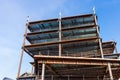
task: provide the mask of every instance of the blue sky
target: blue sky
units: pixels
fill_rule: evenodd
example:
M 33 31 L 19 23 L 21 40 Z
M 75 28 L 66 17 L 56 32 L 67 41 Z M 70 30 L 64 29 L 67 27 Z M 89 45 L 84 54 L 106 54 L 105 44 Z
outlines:
M 115 40 L 117 43 L 117 47 L 119 52 L 120 50 L 120 23 L 120 0 L 0 0 L 0 80 L 2 80 L 5 76 L 15 79 L 17 74 L 18 69 L 18 65 L 20 56 L 21 49 L 23 37 L 23 35 L 25 28 L 26 17 L 29 15 L 30 17 L 30 21 L 46 19 L 53 18 L 57 18 L 60 10 L 61 8 L 62 16 L 62 17 L 67 16 L 78 15 L 88 13 L 93 13 L 92 8 L 94 5 L 96 8 L 96 12 L 98 16 L 98 21 L 100 28 L 101 37 L 103 38 L 103 41 L 108 41 Z M 30 64 L 28 63 L 33 60 L 25 53 L 24 56 L 23 60 L 22 69 L 21 73 L 26 72 L 30 72 L 31 68 Z

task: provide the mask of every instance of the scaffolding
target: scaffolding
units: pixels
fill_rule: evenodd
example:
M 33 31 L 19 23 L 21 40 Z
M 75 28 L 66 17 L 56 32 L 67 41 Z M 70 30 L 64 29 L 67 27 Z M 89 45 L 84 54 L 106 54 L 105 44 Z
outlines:
M 85 15 L 80 15 L 68 17 L 58 18 L 38 21 L 28 22 L 26 25 L 22 49 L 20 62 L 19 66 L 17 79 L 20 80 L 71 80 L 118 80 L 120 76 L 120 66 L 119 53 L 113 53 L 116 48 L 116 43 L 113 41 L 103 42 L 99 32 L 99 27 L 97 23 L 97 18 L 96 14 L 83 14 Z M 22 62 L 22 58 L 24 51 L 30 55 L 34 60 L 34 61 L 29 63 L 33 66 L 31 73 L 31 74 L 27 73 L 20 75 L 21 66 Z M 31 44 L 25 44 L 26 39 Z

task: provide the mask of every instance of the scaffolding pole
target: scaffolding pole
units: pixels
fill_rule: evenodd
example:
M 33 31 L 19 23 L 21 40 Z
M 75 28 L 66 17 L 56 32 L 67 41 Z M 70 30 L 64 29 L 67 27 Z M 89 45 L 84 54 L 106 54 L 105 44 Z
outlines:
M 107 74 L 108 68 L 109 67 L 106 67 L 105 74 Z M 105 80 L 106 75 L 104 75 L 103 78 L 103 80 Z
M 99 76 L 97 76 L 97 80 L 99 80 Z
M 42 71 L 41 80 L 44 80 L 45 74 L 45 63 L 42 63 Z
M 28 19 L 26 25 L 26 26 L 24 34 L 24 37 L 22 45 L 21 55 L 19 64 L 17 77 L 17 79 L 20 75 L 21 68 L 22 62 L 24 51 L 25 42 L 27 34 L 28 24 L 29 24 L 28 21 Z
M 68 74 L 68 80 L 70 80 L 70 76 Z
M 59 20 L 59 40 L 60 43 L 61 42 L 61 37 L 62 39 L 61 34 L 62 36 L 61 29 L 61 13 L 59 13 L 59 17 L 60 15 Z M 59 43 L 59 52 L 59 56 L 61 56 L 62 49 L 62 45 Z
M 116 42 L 113 43 L 115 48 L 115 53 L 118 53 L 116 46 Z
M 34 65 L 32 63 L 31 75 L 34 73 Z
M 85 80 L 84 73 L 83 75 L 83 80 Z
M 53 80 L 53 74 L 51 77 L 51 80 Z
M 101 39 L 99 37 L 99 44 L 101 56 L 101 58 L 104 58 L 103 54 L 102 43 Z M 101 32 L 99 32 L 97 20 L 96 15 L 94 12 L 95 22 L 95 23 L 97 27 L 96 26 L 98 37 L 100 33 Z
M 103 54 L 102 43 L 101 39 L 99 39 L 99 44 L 101 56 L 101 58 L 104 58 Z
M 113 77 L 111 67 L 110 63 L 108 63 L 108 67 L 110 78 L 110 80 L 113 80 Z
M 37 76 L 38 74 L 38 61 L 36 60 L 34 60 L 35 64 L 35 68 L 34 72 Z

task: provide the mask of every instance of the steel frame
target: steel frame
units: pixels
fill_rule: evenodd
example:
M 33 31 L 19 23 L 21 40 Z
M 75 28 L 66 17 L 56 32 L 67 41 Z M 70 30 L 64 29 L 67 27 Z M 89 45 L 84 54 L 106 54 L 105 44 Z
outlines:
M 33 69 L 34 71 L 35 76 L 40 76 L 39 69 L 40 69 L 40 65 L 42 65 L 41 70 L 42 68 L 41 73 L 41 79 L 44 80 L 45 78 L 45 72 L 46 68 L 51 71 L 54 75 L 59 75 L 60 78 L 62 76 L 56 72 L 56 71 L 50 66 L 55 64 L 59 65 L 57 64 L 68 65 L 79 65 L 84 66 L 82 65 L 89 66 L 99 66 L 106 67 L 105 73 L 103 73 L 103 80 L 105 80 L 105 77 L 109 75 L 104 75 L 108 73 L 109 70 L 109 74 L 110 80 L 113 80 L 114 78 L 114 76 L 112 72 L 112 67 L 120 66 L 120 60 L 116 59 L 106 59 L 105 60 L 103 51 L 102 46 L 102 41 L 99 35 L 100 34 L 99 32 L 99 28 L 97 22 L 97 18 L 96 14 L 87 14 L 85 15 L 77 16 L 67 17 L 59 19 L 59 37 L 59 41 L 53 42 L 40 43 L 27 45 L 26 46 L 25 42 L 27 38 L 29 42 L 29 39 L 26 37 L 29 36 L 43 33 L 47 33 L 56 32 L 57 30 L 46 31 L 40 32 L 33 32 L 27 33 L 28 28 L 31 32 L 30 26 L 34 24 L 39 24 L 57 21 L 58 19 L 53 19 L 40 21 L 30 22 L 26 24 L 26 28 L 25 30 L 24 37 L 23 41 L 21 54 L 19 66 L 18 70 L 17 79 L 20 77 L 21 66 L 22 64 L 22 60 L 24 52 L 25 51 L 31 56 L 33 57 L 34 61 L 32 64 L 34 67 L 34 69 L 33 68 L 32 71 L 33 73 Z M 88 41 L 93 41 L 96 40 L 100 43 L 99 44 L 101 56 L 101 58 L 95 58 L 79 57 L 62 56 L 61 57 L 62 51 L 62 44 L 63 44 L 67 43 L 66 44 L 74 42 L 78 42 L 83 41 L 81 42 Z M 97 36 L 88 38 L 80 38 L 68 40 L 62 40 L 62 31 L 66 31 L 76 29 L 92 28 L 90 27 L 95 28 L 96 28 L 97 32 Z M 81 26 L 70 28 L 62 28 L 61 25 L 62 25 L 61 20 L 70 20 L 71 18 L 73 19 L 81 17 L 87 17 L 89 16 L 94 16 L 95 22 L 95 24 L 90 26 L 89 25 L 80 27 Z M 30 48 L 42 46 L 52 45 L 54 44 L 59 44 L 59 56 L 52 56 L 36 55 L 31 55 L 33 54 L 26 49 L 29 48 Z M 81 78 L 77 76 L 79 75 L 73 76 L 75 75 L 68 75 L 68 80 L 69 80 L 71 76 L 72 77 Z M 99 80 L 101 76 L 99 74 L 96 78 Z M 83 77 L 82 75 L 83 80 L 87 77 L 83 74 Z M 51 79 L 53 79 L 53 76 L 51 75 L 52 76 Z M 95 76 L 90 76 L 93 77 Z M 114 45 L 115 47 L 115 44 Z M 117 50 L 116 51 L 117 53 Z

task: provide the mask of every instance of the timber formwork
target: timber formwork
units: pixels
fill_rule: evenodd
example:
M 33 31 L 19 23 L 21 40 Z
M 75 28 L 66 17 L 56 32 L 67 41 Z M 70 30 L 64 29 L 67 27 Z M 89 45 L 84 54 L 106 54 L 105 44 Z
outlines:
M 58 18 L 52 19 L 39 21 L 29 22 L 26 24 L 26 28 L 24 36 L 23 44 L 22 49 L 20 62 L 17 79 L 20 80 L 70 80 L 118 80 L 120 76 L 120 66 L 119 53 L 117 53 L 116 47 L 116 43 L 113 41 L 103 42 L 101 37 L 100 39 L 99 28 L 99 27 L 97 23 L 97 18 L 96 14 L 84 14 L 86 15 L 82 15 L 67 17 L 56 19 Z M 24 51 L 30 55 L 34 60 L 34 62 L 30 62 L 33 67 L 31 75 L 27 73 L 20 76 L 20 72 L 22 60 L 23 55 Z M 25 44 L 26 40 L 30 43 L 29 44 Z M 116 51 L 115 53 L 113 52 Z

